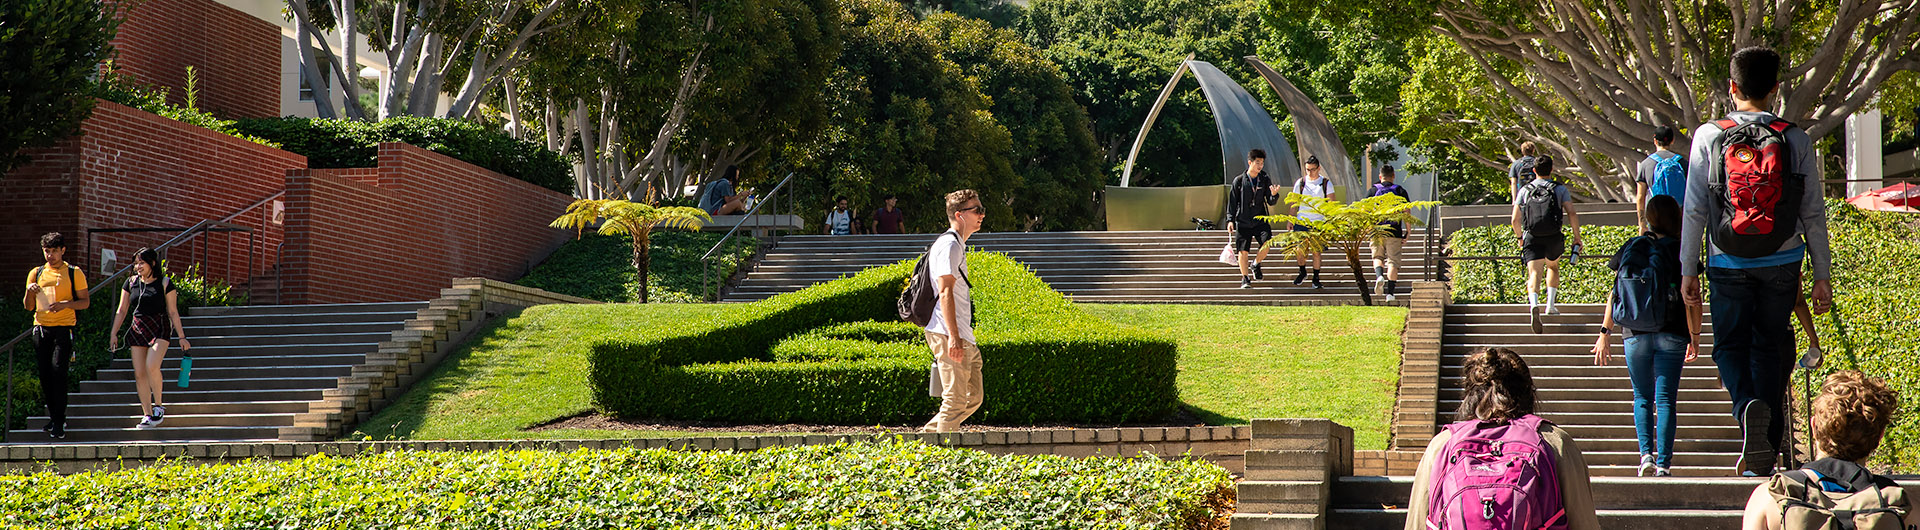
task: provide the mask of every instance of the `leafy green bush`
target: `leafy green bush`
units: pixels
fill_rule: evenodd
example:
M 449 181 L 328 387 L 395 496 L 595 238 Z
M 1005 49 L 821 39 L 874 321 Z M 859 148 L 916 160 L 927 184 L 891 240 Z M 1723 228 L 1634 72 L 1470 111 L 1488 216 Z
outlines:
M 537 144 L 516 139 L 493 127 L 465 120 L 410 117 L 395 117 L 377 122 L 284 117 L 241 120 L 234 125 L 238 131 L 277 142 L 286 150 L 307 156 L 311 168 L 375 167 L 379 143 L 402 142 L 457 159 L 558 192 L 572 194 L 574 185 L 570 164 L 565 157 Z
M 1149 457 L 1072 459 L 1058 456 L 993 456 L 979 451 L 938 447 L 915 442 L 886 441 L 762 449 L 754 452 L 637 450 L 449 452 L 391 452 L 352 458 L 320 456 L 294 460 L 204 466 L 173 463 L 114 472 L 95 472 L 64 476 L 52 473 L 0 477 L 0 519 L 10 527 L 92 529 L 146 527 L 184 529 L 269 528 L 462 530 L 512 528 L 589 529 L 618 528 L 1058 528 L 1087 527 L 1140 529 L 1217 528 L 1219 514 L 1230 510 L 1234 485 L 1224 468 L 1198 460 L 1165 461 Z
M 1814 318 L 1829 362 L 1811 374 L 1797 370 L 1794 385 L 1805 395 L 1817 390 L 1819 381 L 1834 370 L 1856 368 L 1885 380 L 1903 395 L 1901 409 L 1874 461 L 1904 472 L 1920 471 L 1920 398 L 1920 370 L 1920 340 L 1915 339 L 1913 323 L 1920 320 L 1920 277 L 1913 273 L 1920 269 L 1920 215 L 1863 211 L 1831 198 L 1827 202 L 1833 265 L 1834 311 Z M 1602 303 L 1611 287 L 1611 273 L 1604 262 L 1632 231 L 1630 227 L 1587 227 L 1586 243 L 1592 257 L 1570 267 L 1563 265 L 1561 300 L 1577 303 Z M 1510 262 L 1456 263 L 1451 273 L 1456 303 L 1524 303 L 1524 272 Z M 1454 234 L 1449 244 L 1455 255 L 1514 255 L 1518 251 L 1505 227 L 1465 229 Z
M 568 242 L 515 283 L 548 291 L 612 303 L 635 302 L 637 275 L 632 263 L 631 237 L 587 233 L 583 238 Z M 704 302 L 710 279 L 707 265 L 698 259 L 720 240 L 722 234 L 713 233 L 658 230 L 649 235 L 650 251 L 649 299 L 656 303 L 695 303 Z M 754 254 L 758 241 L 751 237 L 735 234 L 715 256 L 719 278 L 729 277 Z
M 121 74 L 110 72 L 95 84 L 96 97 L 152 113 L 176 121 L 204 128 L 270 147 L 281 148 L 280 143 L 240 131 L 234 120 L 225 120 L 199 109 L 195 105 L 177 106 L 167 102 L 169 92 L 167 88 L 144 85 Z M 195 89 L 189 69 L 189 95 Z
M 1612 271 L 1607 266 L 1607 262 L 1623 243 L 1640 233 L 1636 227 L 1616 226 L 1582 226 L 1584 253 L 1576 263 L 1562 259 L 1558 300 L 1567 303 L 1603 303 L 1612 285 Z M 1456 261 L 1451 264 L 1453 298 L 1456 303 L 1523 303 L 1527 300 L 1525 264 L 1515 260 Z M 1509 227 L 1502 225 L 1461 229 L 1449 237 L 1447 247 L 1452 256 L 1520 256 L 1520 248 Z
M 671 334 L 610 337 L 592 347 L 590 377 L 596 404 L 614 416 L 750 422 L 798 422 L 844 424 L 897 424 L 924 419 L 937 409 L 937 400 L 926 395 L 930 357 L 923 340 L 895 322 L 895 301 L 911 270 L 906 261 L 747 305 L 720 317 L 689 318 Z M 1001 254 L 969 253 L 970 272 L 975 280 L 976 332 L 982 352 L 988 397 L 976 418 L 989 423 L 1022 424 L 1046 421 L 1113 422 L 1152 420 L 1169 416 L 1178 405 L 1175 383 L 1175 343 L 1162 337 L 1102 320 L 1082 311 L 1019 264 Z

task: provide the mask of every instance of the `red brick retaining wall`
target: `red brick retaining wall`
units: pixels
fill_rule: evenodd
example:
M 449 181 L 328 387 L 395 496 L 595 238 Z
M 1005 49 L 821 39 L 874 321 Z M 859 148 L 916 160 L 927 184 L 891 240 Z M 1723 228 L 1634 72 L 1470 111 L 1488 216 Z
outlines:
M 277 26 L 211 0 L 142 0 L 134 2 L 119 0 L 123 8 L 129 6 L 113 44 L 117 50 L 116 69 L 140 82 L 169 89 L 169 102 L 179 105 L 185 103 L 186 69 L 190 65 L 197 71 L 198 107 L 226 118 L 271 117 L 280 116 L 280 73 L 282 36 Z

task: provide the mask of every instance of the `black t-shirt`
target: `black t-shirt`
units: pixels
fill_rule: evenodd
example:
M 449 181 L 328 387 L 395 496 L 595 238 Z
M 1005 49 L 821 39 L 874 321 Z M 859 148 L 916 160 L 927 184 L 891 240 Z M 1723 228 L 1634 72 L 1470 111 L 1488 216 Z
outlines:
M 1271 193 L 1272 180 L 1264 170 L 1257 176 L 1250 176 L 1244 173 L 1236 177 L 1229 190 L 1227 221 L 1239 223 L 1259 223 L 1257 217 L 1269 215 L 1268 205 L 1276 204 L 1279 197 Z
M 1657 264 L 1661 277 L 1672 279 L 1668 292 L 1676 294 L 1668 302 L 1665 321 L 1658 332 L 1675 334 L 1683 338 L 1689 337 L 1690 331 L 1687 322 L 1687 308 L 1678 295 L 1680 289 L 1678 284 L 1681 277 L 1681 268 L 1678 258 Z M 1656 245 L 1667 247 L 1665 254 L 1678 257 L 1680 242 L 1678 237 L 1663 237 L 1654 239 Z M 1609 267 L 1614 270 L 1618 270 L 1627 245 L 1623 245 L 1609 261 Z M 1649 333 L 1633 331 L 1622 326 L 1623 334 L 1628 337 Z
M 137 276 L 128 281 L 123 290 L 132 301 L 131 305 L 132 313 L 137 316 L 159 316 L 163 317 L 167 315 L 166 293 L 178 290 L 166 277 L 157 278 L 153 283 L 142 282 Z

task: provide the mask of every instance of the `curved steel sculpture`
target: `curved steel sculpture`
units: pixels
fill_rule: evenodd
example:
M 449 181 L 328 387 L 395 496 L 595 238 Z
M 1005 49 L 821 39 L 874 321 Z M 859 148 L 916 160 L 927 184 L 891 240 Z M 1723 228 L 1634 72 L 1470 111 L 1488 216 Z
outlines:
M 1300 174 L 1299 166 L 1293 150 L 1262 103 L 1218 68 L 1204 61 L 1192 60 L 1191 54 L 1179 67 L 1154 104 L 1130 152 L 1124 169 L 1120 188 L 1130 187 L 1132 170 L 1147 133 L 1186 72 L 1190 70 L 1199 83 L 1214 115 L 1222 149 L 1223 184 L 1229 184 L 1234 177 L 1246 171 L 1246 155 L 1250 149 L 1259 148 L 1267 153 L 1267 173 L 1278 183 L 1292 183 Z
M 1282 101 L 1293 119 L 1296 139 L 1299 143 L 1303 159 L 1306 153 L 1316 154 L 1321 162 L 1323 174 L 1332 179 L 1335 185 L 1344 189 L 1346 195 L 1341 199 L 1351 201 L 1365 196 L 1367 182 L 1366 178 L 1356 178 L 1351 163 L 1351 158 L 1338 137 L 1337 133 L 1325 115 L 1308 96 L 1255 56 L 1247 56 L 1243 59 L 1268 82 Z

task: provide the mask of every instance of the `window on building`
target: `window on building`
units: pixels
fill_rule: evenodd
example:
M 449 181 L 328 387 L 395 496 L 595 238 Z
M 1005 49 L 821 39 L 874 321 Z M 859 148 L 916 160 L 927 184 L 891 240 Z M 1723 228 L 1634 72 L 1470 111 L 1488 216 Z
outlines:
M 320 87 L 325 88 L 331 86 L 331 57 L 314 49 L 313 53 L 320 75 Z M 314 101 L 315 86 L 309 76 L 306 69 L 302 67 L 301 71 L 300 93 L 299 97 L 301 101 Z

